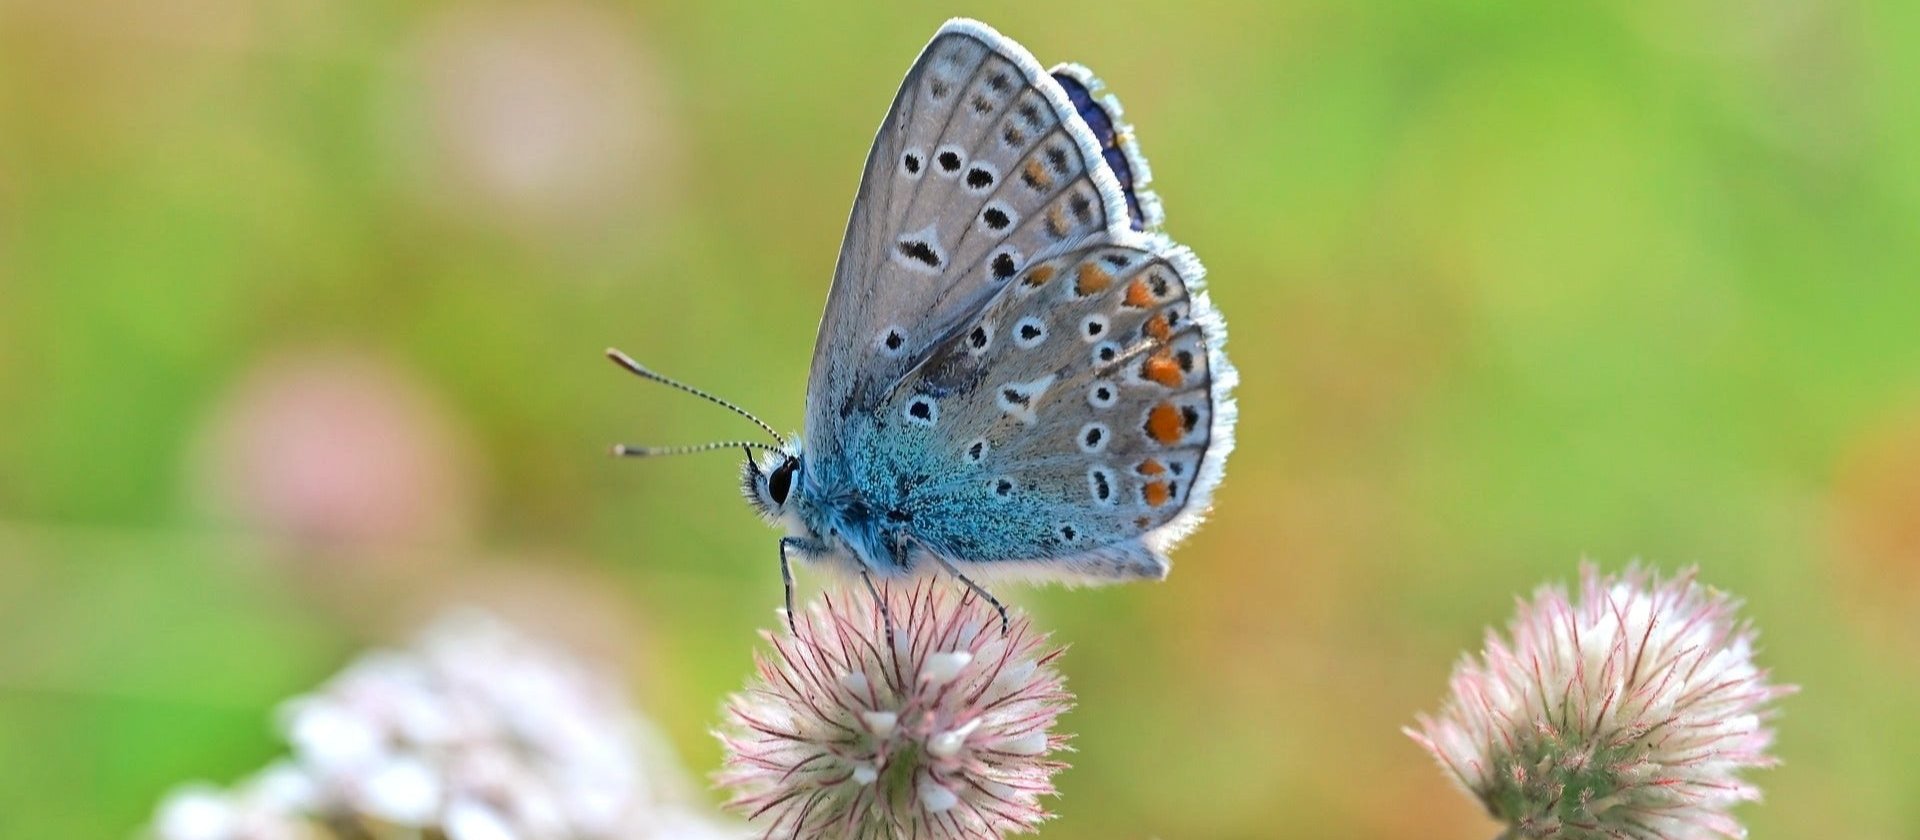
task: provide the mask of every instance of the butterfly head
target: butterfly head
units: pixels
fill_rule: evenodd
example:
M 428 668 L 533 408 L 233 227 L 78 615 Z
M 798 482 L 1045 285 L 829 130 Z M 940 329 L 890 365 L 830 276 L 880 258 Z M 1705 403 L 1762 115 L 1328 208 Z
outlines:
M 791 511 L 790 504 L 800 495 L 803 461 L 797 440 L 770 452 L 763 458 L 757 458 L 753 449 L 748 449 L 742 471 L 742 493 L 764 519 L 775 522 L 785 519 Z
M 723 407 L 751 421 L 774 439 L 773 444 L 750 441 L 725 441 L 687 446 L 639 446 L 623 444 L 614 446 L 613 453 L 621 456 L 648 457 L 706 452 L 738 446 L 747 453 L 742 473 L 743 494 L 765 519 L 776 523 L 789 518 L 792 512 L 790 505 L 797 498 L 802 474 L 801 443 L 798 439 L 789 440 L 759 418 L 736 404 L 653 371 L 616 349 L 608 349 L 607 356 L 615 363 L 638 377 L 685 392 Z M 756 452 L 766 453 L 764 458 L 756 458 Z

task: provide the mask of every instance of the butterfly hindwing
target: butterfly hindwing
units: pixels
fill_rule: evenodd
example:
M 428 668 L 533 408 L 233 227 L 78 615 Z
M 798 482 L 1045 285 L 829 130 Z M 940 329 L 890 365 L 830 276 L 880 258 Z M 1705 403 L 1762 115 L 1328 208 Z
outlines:
M 874 409 L 887 390 L 1026 266 L 1127 217 L 1127 205 L 1100 145 L 1061 88 L 1023 48 L 976 21 L 952 21 L 941 29 L 908 73 L 870 152 L 818 336 L 810 380 L 807 416 L 808 448 L 816 460 L 832 458 L 850 442 L 837 432 L 844 418 Z
M 935 478 L 915 493 L 915 535 L 949 559 L 1027 575 L 1085 580 L 1162 576 L 1165 550 L 1199 521 L 1231 444 L 1233 371 L 1220 350 L 1224 327 L 1201 289 L 1201 268 L 1189 251 L 1163 238 L 1103 233 L 1031 265 L 891 391 L 881 410 L 921 429 Z

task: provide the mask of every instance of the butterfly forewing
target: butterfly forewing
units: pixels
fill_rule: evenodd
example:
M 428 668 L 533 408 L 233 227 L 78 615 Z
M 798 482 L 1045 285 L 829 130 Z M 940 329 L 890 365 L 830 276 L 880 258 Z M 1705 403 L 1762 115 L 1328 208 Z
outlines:
M 837 433 L 843 418 L 872 410 L 900 378 L 1027 266 L 1105 228 L 1128 211 L 1096 140 L 1059 87 L 1022 48 L 980 24 L 958 20 L 943 27 L 910 70 L 876 138 L 849 225 L 815 350 L 807 410 L 808 450 L 830 459 L 852 441 Z

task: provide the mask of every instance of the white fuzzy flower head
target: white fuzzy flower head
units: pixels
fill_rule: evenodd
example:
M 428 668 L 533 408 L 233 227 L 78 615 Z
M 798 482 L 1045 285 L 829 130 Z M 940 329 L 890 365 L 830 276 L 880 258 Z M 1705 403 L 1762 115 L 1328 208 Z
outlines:
M 729 754 L 718 781 L 735 792 L 730 806 L 760 822 L 767 838 L 987 838 L 1032 831 L 1048 816 L 1038 799 L 1054 793 L 1051 777 L 1065 765 L 1048 757 L 1066 747 L 1052 726 L 1072 701 L 1052 663 L 1058 653 L 1017 614 L 1004 634 L 999 616 L 990 606 L 939 581 L 882 591 L 895 630 L 891 648 L 880 608 L 864 594 L 814 603 L 796 623 L 796 633 L 767 634 L 773 651 L 756 657 L 758 679 L 727 704 L 728 725 L 718 734 Z
M 685 804 L 687 782 L 664 742 L 632 708 L 613 680 L 480 614 L 460 614 L 434 624 L 413 647 L 364 655 L 315 692 L 287 701 L 279 717 L 293 756 L 226 790 L 202 784 L 184 786 L 163 802 L 149 833 L 157 840 L 396 840 L 426 837 L 453 840 L 647 840 L 742 836 Z
M 1577 601 L 1559 587 L 1544 587 L 1522 605 L 1505 638 L 1490 630 L 1480 658 L 1467 657 L 1453 670 L 1451 692 L 1440 712 L 1406 731 L 1509 828 L 1507 837 L 1576 840 L 1676 840 L 1745 836 L 1729 810 L 1740 802 L 1760 799 L 1759 790 L 1741 778 L 1742 771 L 1776 764 L 1770 755 L 1772 702 L 1795 689 L 1775 684 L 1753 662 L 1755 631 L 1736 616 L 1737 600 L 1696 582 L 1692 569 L 1669 580 L 1636 566 L 1617 576 L 1604 576 L 1585 564 Z

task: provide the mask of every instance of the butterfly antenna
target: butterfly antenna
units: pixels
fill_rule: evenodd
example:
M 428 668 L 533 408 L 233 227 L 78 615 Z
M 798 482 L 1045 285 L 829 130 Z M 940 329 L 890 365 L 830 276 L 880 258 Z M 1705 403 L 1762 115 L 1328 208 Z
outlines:
M 768 424 L 739 405 L 710 393 L 672 379 L 647 368 L 617 349 L 610 348 L 605 352 L 609 359 L 639 377 L 680 390 L 726 408 L 756 424 L 784 447 L 786 439 Z
M 761 443 L 748 441 L 724 441 L 704 444 L 660 447 L 626 444 L 616 444 L 612 449 L 612 455 L 624 457 L 655 457 L 673 455 L 691 454 L 736 447 L 743 447 L 771 452 L 780 452 L 779 448 Z

